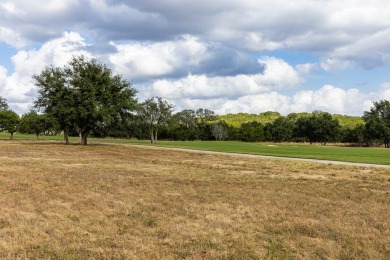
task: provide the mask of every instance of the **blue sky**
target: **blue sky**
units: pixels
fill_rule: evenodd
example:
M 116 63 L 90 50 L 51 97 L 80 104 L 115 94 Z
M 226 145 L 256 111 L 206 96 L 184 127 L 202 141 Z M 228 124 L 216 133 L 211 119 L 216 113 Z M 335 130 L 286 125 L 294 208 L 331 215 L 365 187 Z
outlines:
M 174 104 L 177 110 L 186 109 L 209 108 L 220 114 L 243 112 L 255 114 L 271 110 L 286 114 L 293 112 L 308 112 L 319 110 L 335 113 L 359 116 L 372 105 L 373 101 L 390 98 L 390 3 L 386 0 L 343 0 L 314 1 L 300 0 L 243 0 L 239 1 L 227 0 L 204 1 L 182 0 L 148 1 L 132 0 L 54 0 L 47 2 L 20 0 L 1 0 L 0 5 L 0 96 L 6 98 L 11 108 L 21 114 L 29 110 L 37 93 L 31 76 L 38 73 L 47 65 L 64 66 L 72 56 L 82 54 L 92 58 L 96 58 L 133 83 L 139 91 L 139 100 L 158 95 Z

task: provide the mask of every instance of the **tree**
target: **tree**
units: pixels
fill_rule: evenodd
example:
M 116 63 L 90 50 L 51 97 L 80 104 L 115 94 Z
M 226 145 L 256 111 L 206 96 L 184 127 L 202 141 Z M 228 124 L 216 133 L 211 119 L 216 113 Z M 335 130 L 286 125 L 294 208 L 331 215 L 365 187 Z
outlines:
M 354 127 L 343 127 L 342 130 L 342 134 L 343 136 L 341 141 L 347 143 L 363 144 L 366 141 L 365 136 L 365 125 L 363 124 L 359 124 Z
M 211 127 L 211 132 L 213 136 L 214 136 L 217 141 L 222 141 L 226 138 L 228 137 L 228 132 L 225 126 L 223 126 L 227 124 L 224 122 L 220 122 L 216 124 L 213 124 Z
M 365 126 L 366 130 L 366 137 L 370 140 L 381 140 L 386 148 L 389 148 L 390 136 L 390 102 L 386 100 L 380 100 L 382 101 L 372 103 L 375 105 L 369 111 L 365 111 L 363 117 L 364 121 L 366 122 Z
M 123 114 L 129 113 L 135 109 L 136 103 L 135 95 L 137 91 L 132 88 L 130 83 L 118 75 L 113 75 L 112 71 L 103 64 L 99 63 L 95 60 L 90 60 L 83 56 L 73 57 L 65 68 L 59 68 L 49 67 L 44 70 L 38 75 L 34 75 L 35 83 L 38 88 L 38 98 L 35 104 L 45 112 L 52 115 L 57 119 L 64 132 L 66 143 L 68 143 L 67 137 L 68 131 L 76 127 L 80 134 L 82 144 L 87 146 L 87 137 L 93 130 L 110 126 L 119 120 Z
M 333 119 L 331 114 L 324 112 L 320 112 L 317 114 L 313 114 L 313 116 L 312 120 L 314 124 L 314 133 L 316 137 L 317 141 L 324 145 L 331 141 L 339 141 L 339 140 L 341 129 L 340 125 L 337 119 Z
M 185 109 L 173 115 L 172 120 L 170 120 L 170 125 L 169 123 L 171 133 L 172 133 L 175 139 L 186 140 L 192 140 L 194 139 L 196 134 L 195 130 L 197 126 L 197 119 L 195 110 Z
M 5 99 L 1 97 L 0 98 L 0 111 L 4 111 L 8 110 L 9 107 L 8 106 L 6 99 Z
M 341 128 L 339 123 L 337 119 L 333 119 L 331 114 L 324 112 L 316 111 L 309 117 L 304 117 L 298 118 L 296 122 L 295 135 L 297 138 L 301 138 L 308 139 L 310 143 L 319 142 L 325 146 L 329 141 L 336 141 L 339 139 Z
M 20 130 L 22 133 L 31 134 L 35 134 L 37 138 L 38 139 L 39 139 L 39 135 L 44 132 L 45 128 L 45 120 L 44 115 L 39 115 L 36 111 L 32 110 L 22 115 L 21 122 L 21 126 Z
M 0 110 L 0 131 L 6 131 L 10 133 L 11 134 L 10 138 L 12 141 L 14 133 L 18 130 L 20 119 L 19 115 L 15 112 L 11 110 Z
M 210 136 L 210 128 L 208 127 L 208 123 L 217 119 L 214 111 L 207 109 L 200 108 L 196 110 L 197 124 L 195 131 L 196 138 L 197 140 L 202 139 L 208 139 Z
M 282 116 L 276 119 L 272 124 L 271 131 L 272 141 L 275 142 L 287 142 L 292 140 L 294 128 L 293 117 L 292 115 L 289 117 L 284 117 Z
M 180 125 L 187 129 L 193 129 L 196 125 L 197 122 L 196 113 L 194 110 L 186 109 L 175 114 L 175 116 L 174 116 L 178 121 Z
M 46 113 L 52 115 L 57 120 L 60 127 L 64 134 L 64 139 L 66 144 L 70 144 L 68 137 L 70 129 L 74 128 L 77 111 L 72 86 L 67 82 L 65 73 L 62 68 L 57 68 L 50 66 L 43 70 L 40 74 L 33 76 L 35 84 L 38 88 L 38 97 L 35 103 L 35 107 L 42 110 Z
M 296 140 L 307 141 L 309 141 L 311 144 L 316 141 L 315 129 L 311 117 L 301 117 L 297 119 L 294 131 L 294 135 Z
M 253 142 L 260 142 L 265 140 L 264 129 L 263 125 L 261 123 L 253 121 L 254 122 L 243 123 L 240 128 L 239 130 L 240 138 L 242 141 Z
M 264 136 L 264 140 L 267 141 L 272 141 L 272 133 L 271 135 L 272 129 L 272 123 L 266 123 L 264 127 L 263 126 Z
M 156 143 L 158 138 L 158 132 L 159 128 L 167 122 L 171 117 L 174 106 L 166 101 L 159 97 L 154 97 L 150 99 L 147 99 L 139 105 L 138 111 L 138 115 L 142 118 L 146 126 L 148 127 L 151 143 Z
M 200 108 L 196 110 L 196 115 L 200 123 L 205 124 L 208 122 L 215 120 L 216 118 L 215 112 L 211 110 L 207 109 Z

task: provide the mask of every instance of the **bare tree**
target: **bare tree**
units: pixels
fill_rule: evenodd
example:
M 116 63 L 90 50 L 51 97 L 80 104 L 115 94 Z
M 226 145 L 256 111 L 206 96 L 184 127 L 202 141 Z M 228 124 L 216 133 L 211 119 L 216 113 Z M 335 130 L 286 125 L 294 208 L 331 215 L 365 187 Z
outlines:
M 211 128 L 211 132 L 214 137 L 215 137 L 217 141 L 222 141 L 226 138 L 228 137 L 228 132 L 223 125 L 219 124 L 214 124 Z

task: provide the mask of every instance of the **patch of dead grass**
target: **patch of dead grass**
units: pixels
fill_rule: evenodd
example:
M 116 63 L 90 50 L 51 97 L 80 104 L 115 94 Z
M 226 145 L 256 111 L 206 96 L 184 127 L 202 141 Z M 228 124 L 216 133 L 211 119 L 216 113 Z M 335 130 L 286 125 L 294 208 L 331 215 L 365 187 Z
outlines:
M 69 146 L 45 142 L 20 142 L 0 141 L 0 258 L 45 258 L 76 259 L 99 258 L 152 259 L 197 259 L 201 258 L 244 259 L 268 258 L 273 259 L 319 258 L 366 259 L 385 259 L 390 253 L 390 170 L 377 168 L 338 166 L 279 160 L 258 159 L 141 148 L 117 145 Z

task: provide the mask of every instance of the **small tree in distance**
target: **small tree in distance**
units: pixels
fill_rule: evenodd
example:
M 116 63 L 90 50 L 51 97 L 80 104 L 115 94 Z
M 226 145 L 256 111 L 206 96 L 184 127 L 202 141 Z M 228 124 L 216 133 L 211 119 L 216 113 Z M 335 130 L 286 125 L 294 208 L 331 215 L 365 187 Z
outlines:
M 143 121 L 149 130 L 149 134 L 151 143 L 156 143 L 158 138 L 158 131 L 160 127 L 168 121 L 171 117 L 174 106 L 165 100 L 159 97 L 152 97 L 154 98 L 147 99 L 139 105 L 138 110 L 138 114 L 143 120 Z
M 26 113 L 27 114 L 22 115 L 21 122 L 20 132 L 28 134 L 35 134 L 37 139 L 39 139 L 39 135 L 45 131 L 45 121 L 46 115 L 38 114 L 36 111 L 32 110 Z
M 212 135 L 215 137 L 216 141 L 222 141 L 228 137 L 228 132 L 226 128 L 225 128 L 221 122 L 213 125 L 212 124 L 211 131 Z
M 20 123 L 20 119 L 19 115 L 15 112 L 11 110 L 0 110 L 0 131 L 6 131 L 11 134 L 10 137 L 11 141 L 13 138 L 14 133 L 18 131 L 19 125 Z

